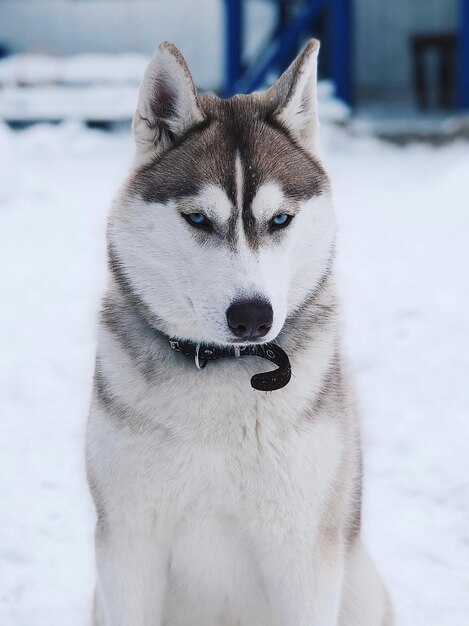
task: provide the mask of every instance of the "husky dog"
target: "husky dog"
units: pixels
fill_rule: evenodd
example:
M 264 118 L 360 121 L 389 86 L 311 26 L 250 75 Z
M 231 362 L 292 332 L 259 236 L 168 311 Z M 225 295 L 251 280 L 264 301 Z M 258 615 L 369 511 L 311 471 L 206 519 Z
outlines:
M 87 459 L 89 483 L 97 510 L 96 547 L 98 578 L 93 619 L 96 626 L 390 626 L 392 618 L 387 594 L 360 541 L 361 457 L 357 419 L 341 361 L 334 280 L 334 220 L 329 179 L 317 155 L 316 67 L 319 43 L 313 39 L 277 82 L 265 92 L 225 99 L 197 94 L 185 61 L 173 45 L 163 42 L 149 64 L 140 91 L 133 127 L 137 154 L 132 169 L 112 208 L 108 230 L 109 280 L 101 314 L 93 396 L 87 436 Z

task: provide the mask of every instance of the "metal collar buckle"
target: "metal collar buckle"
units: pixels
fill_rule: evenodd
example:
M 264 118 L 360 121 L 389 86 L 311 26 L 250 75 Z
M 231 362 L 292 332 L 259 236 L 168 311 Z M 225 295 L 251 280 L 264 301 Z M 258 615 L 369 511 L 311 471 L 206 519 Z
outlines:
M 194 357 L 196 368 L 199 370 L 203 369 L 206 365 L 208 360 L 204 360 L 201 364 L 199 356 L 200 348 L 200 343 L 196 344 L 195 357 Z

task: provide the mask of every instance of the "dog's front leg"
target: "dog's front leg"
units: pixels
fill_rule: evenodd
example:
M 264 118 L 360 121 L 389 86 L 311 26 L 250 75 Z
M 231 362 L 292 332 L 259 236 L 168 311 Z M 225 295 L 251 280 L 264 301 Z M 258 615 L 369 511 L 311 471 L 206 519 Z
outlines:
M 277 546 L 264 562 L 263 568 L 268 584 L 275 626 L 337 626 L 339 613 L 344 568 L 342 550 L 335 544 L 312 547 L 311 543 L 299 543 L 292 545 Z
M 141 530 L 101 530 L 98 525 L 96 536 L 96 553 L 98 576 L 95 603 L 95 626 L 161 626 L 163 605 L 167 580 L 167 552 L 163 543 L 152 533 Z

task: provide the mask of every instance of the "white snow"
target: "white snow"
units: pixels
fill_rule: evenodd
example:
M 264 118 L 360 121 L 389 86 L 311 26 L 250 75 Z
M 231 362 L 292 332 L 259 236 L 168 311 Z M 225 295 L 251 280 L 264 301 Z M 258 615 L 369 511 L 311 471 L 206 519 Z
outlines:
M 137 88 L 140 82 L 149 59 L 149 55 L 130 53 L 116 55 L 91 53 L 63 57 L 28 54 L 13 55 L 0 60 L 0 119 L 18 121 L 52 121 L 56 120 L 93 121 L 123 121 L 131 119 L 136 105 Z
M 0 92 L 0 117 L 10 122 L 35 121 L 45 122 L 56 121 L 63 121 L 120 122 L 130 120 L 136 105 L 136 87 L 132 85 L 121 84 L 109 85 L 93 84 L 91 85 L 42 85 L 34 87 L 22 88 L 10 87 Z
M 60 56 L 25 53 L 5 57 L 0 60 L 0 84 L 7 85 L 33 85 L 63 83 L 130 83 L 139 84 L 149 59 L 149 55 L 138 53 L 106 54 L 88 53 L 59 57 Z
M 373 556 L 390 587 L 401 626 L 463 626 L 469 622 L 469 484 L 468 480 L 469 372 L 469 145 L 456 143 L 440 149 L 421 146 L 398 148 L 367 138 L 350 138 L 342 130 L 323 126 L 325 156 L 334 179 L 340 231 L 339 251 L 340 289 L 343 298 L 344 340 L 355 374 L 362 414 L 365 455 L 364 534 Z M 0 125 L 0 346 L 0 477 L 0 623 L 4 626 L 77 626 L 88 624 L 93 581 L 93 512 L 85 483 L 83 441 L 94 359 L 96 317 L 105 280 L 105 219 L 109 203 L 128 166 L 132 148 L 129 134 L 106 134 L 69 123 L 61 126 L 36 126 L 16 134 Z

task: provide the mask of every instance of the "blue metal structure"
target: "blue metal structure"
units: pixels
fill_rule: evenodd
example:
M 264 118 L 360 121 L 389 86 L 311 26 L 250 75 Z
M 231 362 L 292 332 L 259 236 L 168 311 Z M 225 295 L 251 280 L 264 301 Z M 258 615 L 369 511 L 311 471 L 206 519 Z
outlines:
M 329 2 L 328 12 L 329 10 L 328 23 L 329 28 L 328 36 L 330 44 L 329 54 L 330 56 L 330 76 L 336 84 L 336 96 L 348 103 L 352 104 L 353 99 L 352 94 L 352 11 L 351 0 L 333 0 Z
M 469 109 L 469 0 L 459 0 L 459 21 L 458 44 L 457 75 L 457 96 L 458 106 L 463 109 Z
M 225 55 L 226 72 L 225 87 L 228 91 L 228 86 L 235 85 L 243 69 L 242 62 L 244 39 L 244 10 L 243 2 L 238 0 L 225 0 L 226 38 L 227 45 Z
M 226 59 L 224 95 L 228 97 L 236 93 L 249 93 L 262 87 L 268 73 L 272 70 L 286 65 L 291 59 L 292 50 L 298 47 L 302 37 L 309 31 L 320 16 L 325 16 L 327 23 L 327 37 L 329 41 L 329 61 L 328 76 L 335 82 L 338 96 L 350 104 L 352 100 L 351 59 L 352 32 L 351 27 L 351 0 L 305 0 L 293 3 L 298 5 L 297 9 L 290 19 L 280 24 L 269 42 L 251 67 L 243 69 L 243 30 L 245 0 L 225 0 L 226 32 Z M 285 8 L 286 0 L 276 0 L 279 12 Z

